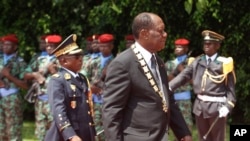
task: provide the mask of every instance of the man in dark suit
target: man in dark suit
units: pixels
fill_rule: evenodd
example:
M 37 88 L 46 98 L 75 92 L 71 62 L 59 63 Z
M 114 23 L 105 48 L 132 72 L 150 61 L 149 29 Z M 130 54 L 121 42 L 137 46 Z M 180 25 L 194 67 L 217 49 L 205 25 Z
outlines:
M 48 131 L 46 135 L 45 141 L 94 141 L 95 131 L 92 117 L 91 112 L 91 100 L 88 98 L 91 98 L 91 94 L 89 91 L 89 87 L 87 78 L 83 75 L 79 73 L 82 65 L 82 61 L 83 53 L 76 43 L 76 35 L 72 34 L 61 43 L 53 52 L 59 61 L 60 65 L 62 66 L 58 73 L 54 74 L 49 82 L 48 86 L 49 104 L 50 104 L 53 117 L 53 121 L 51 127 Z
M 136 16 L 132 24 L 132 31 L 136 41 L 134 45 L 117 56 L 108 67 L 103 96 L 103 122 L 105 135 L 107 141 L 167 141 L 168 137 L 167 133 L 169 125 L 173 129 L 175 134 L 179 140 L 186 141 L 192 141 L 191 134 L 177 106 L 174 101 L 173 96 L 169 94 L 167 75 L 164 66 L 164 62 L 155 54 L 164 48 L 167 35 L 165 31 L 165 26 L 161 18 L 157 15 L 153 13 L 148 13 L 144 12 Z
M 205 54 L 198 57 L 189 65 L 176 77 L 170 81 L 169 85 L 172 90 L 174 90 L 188 81 L 192 78 L 193 84 L 193 90 L 196 96 L 194 103 L 193 110 L 194 115 L 195 113 L 196 125 L 198 130 L 199 136 L 199 140 L 201 141 L 205 140 L 210 141 L 225 141 L 226 124 L 227 118 L 228 113 L 232 110 L 236 102 L 235 89 L 235 76 L 233 68 L 233 61 L 231 57 L 225 57 L 219 56 L 218 51 L 221 47 L 221 43 L 224 39 L 224 36 L 209 30 L 205 30 L 201 33 L 204 38 L 203 49 Z

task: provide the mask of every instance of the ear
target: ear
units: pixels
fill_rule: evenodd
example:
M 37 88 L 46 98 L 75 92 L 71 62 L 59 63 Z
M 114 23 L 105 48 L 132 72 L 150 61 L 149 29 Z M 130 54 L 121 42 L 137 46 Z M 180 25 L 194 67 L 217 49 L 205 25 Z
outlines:
M 221 45 L 220 43 L 216 43 L 216 50 L 219 50 Z
M 142 29 L 139 34 L 139 38 L 141 38 L 147 40 L 149 37 L 148 38 L 149 34 L 149 30 L 147 29 Z

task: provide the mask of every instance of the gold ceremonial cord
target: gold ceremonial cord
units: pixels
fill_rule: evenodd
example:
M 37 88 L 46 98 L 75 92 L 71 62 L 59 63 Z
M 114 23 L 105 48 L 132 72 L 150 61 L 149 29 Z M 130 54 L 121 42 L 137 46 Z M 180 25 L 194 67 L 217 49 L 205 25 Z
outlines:
M 227 77 L 228 73 L 229 73 L 231 72 L 224 73 L 226 74 L 216 75 L 218 76 L 213 75 L 208 72 L 207 67 L 203 75 L 202 80 L 201 87 L 203 92 L 205 89 L 205 88 L 207 77 L 215 83 L 222 83 L 225 79 L 226 86 L 227 84 Z M 236 83 L 236 76 L 234 71 L 235 70 L 231 71 L 233 75 L 234 79 L 234 83 Z
M 157 84 L 153 78 L 153 77 L 149 70 L 150 70 L 143 57 L 139 51 L 135 49 L 137 48 L 135 46 L 134 43 L 131 47 L 139 61 L 140 64 L 147 78 L 155 92 L 159 95 L 162 100 L 162 107 L 164 112 L 167 112 L 168 110 L 167 104 L 163 94 L 160 90 Z
M 94 110 L 92 98 L 92 92 L 90 88 L 90 84 L 89 80 L 85 77 L 85 78 L 87 81 L 87 86 L 89 90 L 88 91 L 88 100 L 90 108 L 91 115 L 93 118 L 94 114 Z

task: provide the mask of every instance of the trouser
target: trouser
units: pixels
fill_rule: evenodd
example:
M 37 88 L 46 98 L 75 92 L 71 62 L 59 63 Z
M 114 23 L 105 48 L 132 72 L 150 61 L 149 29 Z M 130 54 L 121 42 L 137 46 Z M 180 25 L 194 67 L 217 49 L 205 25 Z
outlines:
M 44 101 L 37 99 L 35 103 L 35 112 L 36 126 L 35 133 L 36 135 L 39 140 L 40 141 L 44 141 L 44 138 L 46 134 L 46 132 L 49 128 L 53 118 L 50 112 L 50 107 L 48 101 Z
M 186 100 L 176 100 L 178 106 L 184 118 L 186 123 L 188 126 L 190 131 L 192 132 L 193 123 L 192 112 L 192 103 L 190 99 Z
M 99 131 L 100 134 L 99 135 L 98 134 L 95 141 L 105 141 L 105 139 L 104 132 L 102 132 L 104 128 L 103 129 L 102 116 L 102 111 L 101 107 L 102 109 L 102 104 L 98 103 L 95 103 L 93 104 L 94 108 L 94 118 L 95 128 L 97 133 L 97 135 Z
M 166 132 L 161 140 L 162 141 L 168 141 L 168 133 Z
M 219 118 L 217 122 L 216 122 L 211 130 L 211 131 L 208 135 L 205 141 L 223 141 L 225 140 L 226 124 L 226 118 Z M 199 141 L 204 141 L 203 136 L 206 134 L 213 123 L 218 115 L 215 116 L 210 118 L 203 118 L 203 117 L 202 113 L 200 116 L 195 116 L 197 129 L 198 131 L 199 137 Z
M 20 94 L 16 93 L 17 94 L 14 94 L 3 97 L 0 100 L 0 141 L 22 141 L 22 137 L 21 133 L 22 129 L 23 116 L 22 101 Z

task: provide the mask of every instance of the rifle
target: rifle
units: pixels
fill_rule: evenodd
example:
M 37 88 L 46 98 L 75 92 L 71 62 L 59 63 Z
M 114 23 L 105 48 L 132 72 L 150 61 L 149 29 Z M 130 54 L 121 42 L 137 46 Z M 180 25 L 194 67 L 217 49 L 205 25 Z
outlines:
M 40 95 L 42 93 L 40 88 L 40 84 L 38 82 L 34 82 L 28 91 L 24 98 L 26 100 L 30 103 L 34 103 L 38 95 Z
M 175 77 L 176 76 L 185 68 L 186 68 L 186 66 L 190 64 L 194 59 L 193 57 L 190 57 L 192 52 L 192 50 L 187 54 L 187 58 L 185 59 L 186 60 L 177 65 L 176 70 L 175 68 L 172 73 Z

